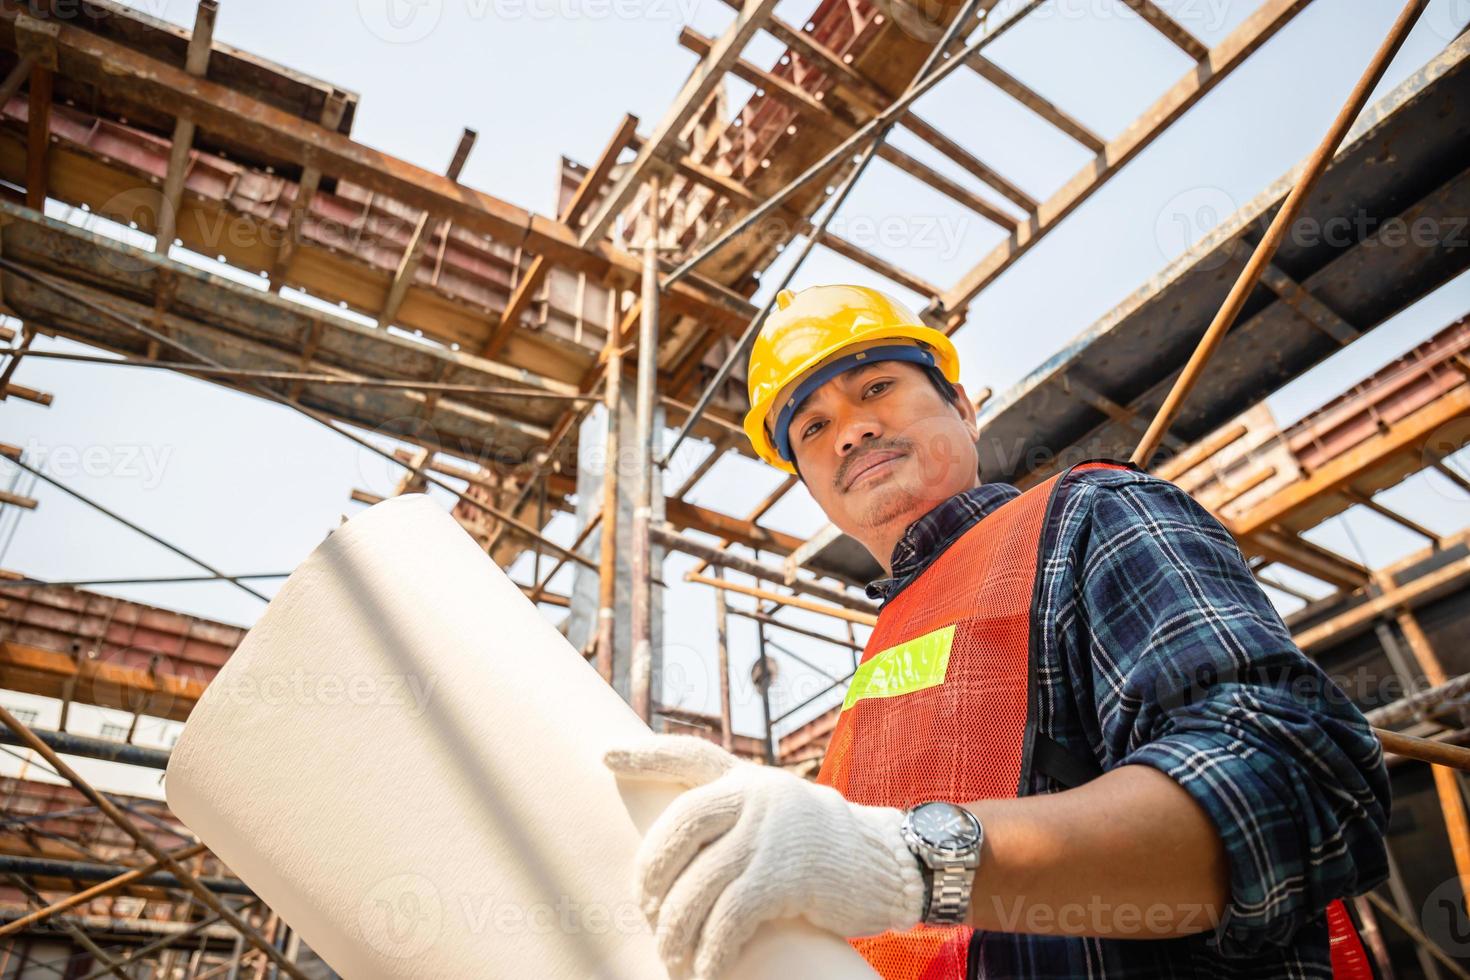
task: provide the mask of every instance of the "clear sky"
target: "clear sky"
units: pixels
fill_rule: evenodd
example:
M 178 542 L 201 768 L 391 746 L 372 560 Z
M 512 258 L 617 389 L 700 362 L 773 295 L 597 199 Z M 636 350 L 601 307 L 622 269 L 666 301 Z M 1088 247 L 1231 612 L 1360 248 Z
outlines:
M 481 134 L 462 181 L 540 213 L 552 212 L 559 156 L 592 162 L 626 111 L 639 115 L 646 133 L 676 93 L 695 58 L 675 43 L 682 24 L 717 35 L 732 14 L 717 0 L 222 0 L 216 39 L 361 93 L 355 138 L 431 169 L 443 169 L 465 125 Z M 958 339 L 967 387 L 1005 390 L 1210 230 L 1209 214 L 1228 215 L 1286 172 L 1316 144 L 1401 6 L 1388 0 L 1319 0 L 978 299 Z M 16 380 L 57 394 L 50 409 L 12 399 L 0 404 L 0 438 L 49 459 L 47 472 L 233 574 L 290 571 L 355 506 L 347 497 L 354 486 L 385 493 L 397 477 L 389 467 L 287 410 L 198 381 L 154 371 L 29 360 Z M 1114 0 L 1054 0 L 988 50 L 996 61 L 1106 138 L 1114 136 L 1189 67 L 1186 57 Z M 1001 237 L 994 228 L 879 160 L 834 222 L 834 230 L 943 287 L 951 284 Z M 0 566 L 52 581 L 193 573 L 188 564 L 43 485 L 35 513 L 0 515 Z M 1045 198 L 1086 162 L 1088 154 L 969 72 L 959 72 L 918 103 L 918 112 L 1037 198 Z M 1287 424 L 1441 328 L 1470 307 L 1470 275 L 1453 282 L 1270 399 L 1280 421 Z M 667 627 L 665 701 L 700 710 L 715 710 L 713 600 L 708 590 L 679 581 L 691 562 L 674 557 L 664 573 L 674 592 Z M 226 584 L 104 588 L 126 597 L 243 624 L 254 622 L 263 604 Z M 1354 536 L 1376 566 L 1419 545 L 1413 536 L 1360 509 L 1318 530 L 1312 538 L 1358 558 Z M 1470 18 L 1470 0 L 1434 0 L 1380 88 L 1381 94 L 1439 51 Z M 1415 477 L 1383 498 L 1440 531 L 1470 524 L 1470 503 L 1437 474 Z M 780 477 L 745 460 L 726 460 L 692 497 L 733 514 L 748 510 Z M 1161 3 L 1207 44 L 1217 42 L 1259 5 L 1259 0 L 1174 0 Z M 749 622 L 732 626 L 737 731 L 756 733 L 760 708 L 747 678 L 756 653 Z M 827 281 L 875 282 L 871 274 L 819 248 L 794 280 L 797 287 Z M 806 537 L 824 522 L 809 498 L 798 490 L 769 515 L 769 525 Z M 783 668 L 774 694 L 777 712 L 819 689 L 820 675 L 777 653 Z M 836 676 L 851 668 L 846 650 L 783 636 L 779 642 Z M 192 24 L 195 0 L 134 0 L 132 5 L 179 24 Z M 899 130 L 893 142 L 973 188 L 973 180 Z M 815 6 L 814 0 L 784 0 L 778 14 L 799 25 Z M 95 734 L 109 713 L 78 710 L 72 730 Z M 748 50 L 751 61 L 772 64 L 779 48 L 764 35 Z M 90 769 L 119 788 L 145 788 L 102 763 Z M 163 745 L 176 726 L 149 725 L 139 740 Z M 731 106 L 743 104 L 750 88 L 731 80 Z M 568 542 L 575 530 L 563 516 L 550 533 Z M 84 350 L 77 345 L 40 339 L 37 349 Z M 829 621 L 793 616 L 791 621 L 831 631 Z M 54 705 L 40 704 L 42 726 L 54 724 Z M 0 485 L 10 486 L 13 469 L 0 466 Z M 8 705 L 34 701 L 7 692 Z M 83 220 L 54 205 L 51 214 Z

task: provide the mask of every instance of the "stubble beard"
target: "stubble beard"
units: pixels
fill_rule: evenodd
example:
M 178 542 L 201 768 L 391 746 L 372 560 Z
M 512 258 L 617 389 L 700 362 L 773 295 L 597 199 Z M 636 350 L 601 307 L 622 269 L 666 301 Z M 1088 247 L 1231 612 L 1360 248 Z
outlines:
M 879 530 L 910 514 L 920 506 L 921 502 L 917 496 L 900 484 L 875 488 L 869 502 L 857 520 L 858 526 L 864 530 Z

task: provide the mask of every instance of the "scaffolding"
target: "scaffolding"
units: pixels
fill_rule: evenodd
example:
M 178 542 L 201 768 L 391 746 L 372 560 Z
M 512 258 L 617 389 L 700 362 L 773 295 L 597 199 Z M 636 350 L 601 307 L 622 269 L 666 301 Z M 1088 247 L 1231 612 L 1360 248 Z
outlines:
M 701 734 L 744 756 L 810 774 L 820 762 L 845 676 L 773 717 L 770 688 L 783 663 L 808 663 L 777 639 L 789 633 L 858 656 L 878 608 L 858 590 L 877 568 L 859 545 L 829 528 L 803 540 L 762 524 L 797 481 L 789 478 L 740 515 L 697 505 L 688 498 L 728 453 L 751 454 L 741 435 L 744 354 L 776 295 L 819 245 L 924 298 L 926 322 L 953 334 L 975 298 L 1306 9 L 1312 0 L 1267 0 L 1210 47 L 1152 0 L 1126 0 L 1140 22 L 1189 57 L 1190 68 L 1119 134 L 1096 134 L 987 56 L 986 48 L 1041 8 L 1044 0 L 972 0 L 935 7 L 898 0 L 823 0 L 803 26 L 779 19 L 775 0 L 725 0 L 735 16 L 720 37 L 678 36 L 699 61 L 665 114 L 649 128 L 626 115 L 590 167 L 562 160 L 556 216 L 536 215 L 459 181 L 477 136 L 464 130 L 442 174 L 417 167 L 352 139 L 357 95 L 215 42 L 216 2 L 203 0 L 189 32 L 108 1 L 29 6 L 6 1 L 0 11 L 0 299 L 21 330 L 6 332 L 0 395 L 48 405 L 54 396 L 17 382 L 30 358 L 180 372 L 288 407 L 400 469 L 396 494 L 435 488 L 454 497 L 453 515 L 502 567 L 533 553 L 532 601 L 590 615 L 583 653 L 655 728 Z M 1470 440 L 1470 328 L 1465 319 L 1285 431 L 1258 406 L 1264 397 L 1466 269 L 1470 248 L 1383 238 L 1392 221 L 1446 220 L 1470 207 L 1470 38 L 1463 36 L 1363 113 L 1347 110 L 1321 155 L 1272 186 L 1017 387 L 983 403 L 980 451 L 986 477 L 1033 486 L 1076 458 L 1130 455 L 1188 490 L 1235 534 L 1263 585 L 1307 601 L 1288 621 L 1299 646 L 1331 673 L 1366 663 L 1400 685 L 1358 697 L 1393 752 L 1396 788 L 1432 772 L 1434 798 L 1462 887 L 1470 882 L 1463 776 L 1420 759 L 1462 763 L 1470 722 L 1464 715 L 1470 530 L 1443 535 L 1375 497 L 1425 469 L 1470 494 L 1450 457 Z M 244 631 L 90 591 L 101 583 L 42 583 L 13 572 L 0 585 L 0 686 L 60 700 L 59 729 L 37 730 L 1 707 L 2 741 L 29 751 L 69 786 L 7 779 L 0 918 L 11 941 L 0 979 L 64 954 L 63 976 L 327 976 L 326 968 L 158 803 L 98 793 L 62 755 L 162 769 L 168 752 L 131 744 L 140 717 L 183 720 Z M 951 287 L 933 284 L 829 230 L 845 199 L 876 157 L 994 227 L 1005 237 Z M 1036 199 L 914 111 L 919 98 L 961 71 L 984 79 L 1093 158 L 1045 199 Z M 657 603 L 667 551 L 699 561 L 686 578 L 714 596 L 720 713 L 660 704 Z M 1468 974 L 1414 926 L 1415 861 L 1400 861 L 1387 894 L 1361 902 L 1381 959 L 1415 958 L 1427 976 Z M 1382 569 L 1328 550 L 1302 534 L 1359 506 L 1426 538 L 1426 550 Z M 762 729 L 754 736 L 732 730 L 729 619 L 755 623 Z M 233 575 L 35 468 L 18 446 L 0 446 L 15 466 L 169 548 L 200 568 L 194 581 L 222 581 L 253 595 L 276 574 Z M 1343 247 L 1295 237 L 1263 251 L 1269 222 L 1331 224 L 1355 207 L 1380 217 Z M 134 724 L 116 741 L 66 731 L 73 703 L 126 710 Z M 155 240 L 144 249 L 45 215 L 48 200 L 135 228 Z M 171 257 L 179 247 L 265 277 L 267 290 L 246 287 Z M 968 187 L 886 141 L 899 128 L 982 188 Z M 672 493 L 660 484 L 691 439 L 709 449 Z M 590 496 L 577 461 L 591 433 L 607 461 Z M 80 340 L 106 357 L 32 350 L 37 334 Z M 1220 348 L 1207 375 L 1188 365 L 1210 321 Z M 596 595 L 558 594 L 550 585 L 569 566 L 586 574 Z M 763 33 L 785 48 L 770 69 L 749 61 L 745 50 Z M 548 521 L 564 511 L 580 518 L 569 546 L 547 536 Z M 756 89 L 738 111 L 726 105 L 727 75 Z M 1303 593 L 1279 579 L 1283 567 L 1331 591 Z M 779 287 L 761 277 L 797 241 Z M 1424 4 L 1410 3 L 1394 32 L 1400 42 Z M 790 621 L 790 610 L 825 616 L 829 629 Z M 16 484 L 0 507 L 35 508 Z M 1400 855 L 1426 845 L 1400 834 Z

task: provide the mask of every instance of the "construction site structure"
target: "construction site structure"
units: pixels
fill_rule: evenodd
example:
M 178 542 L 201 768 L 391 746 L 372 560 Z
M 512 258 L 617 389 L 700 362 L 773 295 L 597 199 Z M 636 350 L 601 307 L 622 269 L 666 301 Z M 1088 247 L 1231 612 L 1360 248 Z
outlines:
M 802 539 L 762 523 L 798 481 L 793 477 L 737 515 L 690 501 L 727 454 L 752 455 L 742 436 L 744 353 L 776 290 L 762 276 L 788 247 L 787 283 L 818 244 L 926 300 L 925 320 L 951 333 L 964 327 L 969 303 L 1309 7 L 1313 0 L 1265 0 L 1211 47 L 1152 0 L 1124 0 L 1140 23 L 1188 56 L 1190 67 L 1119 133 L 1097 134 L 987 56 L 985 48 L 1031 16 L 1042 0 L 913 5 L 906 0 L 823 0 L 801 26 L 779 19 L 774 0 L 725 1 L 734 17 L 720 37 L 679 34 L 699 62 L 660 120 L 620 119 L 596 161 L 561 160 L 556 215 L 538 215 L 459 182 L 477 135 L 467 129 L 439 174 L 353 140 L 357 95 L 213 40 L 216 0 L 202 0 L 191 31 L 106 0 L 31 5 L 2 0 L 0 19 L 0 304 L 17 327 L 1 327 L 0 397 L 48 406 L 58 394 L 25 386 L 27 361 L 58 357 L 179 372 L 289 407 L 399 471 L 395 492 L 446 491 L 465 530 L 503 568 L 532 555 L 527 593 L 654 729 L 706 736 L 745 757 L 810 775 L 820 763 L 849 674 L 774 710 L 781 675 L 814 666 L 791 646 L 818 642 L 856 662 L 878 609 L 860 589 L 881 571 L 859 543 L 829 527 Z M 1470 441 L 1470 320 L 1465 317 L 1285 429 L 1263 403 L 1268 396 L 1466 271 L 1470 248 L 1450 234 L 1413 235 L 1414 227 L 1453 228 L 1470 207 L 1470 37 L 1462 33 L 1365 111 L 1305 202 L 1298 226 L 1345 229 L 1345 237 L 1292 235 L 1275 255 L 1149 468 L 1183 487 L 1231 530 L 1264 586 L 1304 604 L 1285 618 L 1297 642 L 1384 730 L 1450 747 L 1470 745 L 1470 528 L 1447 532 L 1378 498 L 1413 477 L 1470 499 L 1470 478 L 1456 454 Z M 111 596 L 101 583 L 35 581 L 24 568 L 0 572 L 0 688 L 60 702 L 59 724 L 41 728 L 18 707 L 0 708 L 0 749 L 23 759 L 20 775 L 0 780 L 0 978 L 330 976 L 334 974 L 156 799 L 100 793 L 64 760 L 101 760 L 161 773 L 169 750 L 135 741 L 140 719 L 182 721 L 245 634 L 239 627 Z M 981 406 L 981 475 L 1029 487 L 1082 458 L 1128 458 L 1298 176 L 1294 171 L 1266 189 L 1024 380 Z M 1463 911 L 1470 878 L 1465 775 L 1393 754 L 1392 880 L 1356 903 L 1384 975 L 1468 976 L 1462 956 L 1424 918 L 1438 901 Z M 874 156 L 998 230 L 1002 240 L 952 286 L 935 285 L 829 230 L 831 219 Z M 973 73 L 1092 156 L 1045 199 L 1033 197 L 912 109 L 918 98 L 957 72 Z M 696 560 L 684 579 L 710 588 L 719 711 L 663 703 L 665 555 Z M 65 484 L 0 434 L 17 479 L 0 496 L 0 511 L 33 511 L 38 481 L 118 520 L 198 566 L 194 581 L 222 581 L 261 597 L 262 581 L 221 570 Z M 1309 539 L 1314 529 L 1368 511 L 1424 539 L 1422 549 L 1382 568 Z M 755 734 L 733 731 L 734 620 L 756 624 L 753 684 L 763 720 Z M 67 730 L 76 704 L 126 711 L 133 724 L 104 738 Z M 965 184 L 885 141 L 895 127 L 928 146 Z M 186 250 L 265 280 L 260 290 L 179 259 Z M 60 215 L 91 215 L 153 239 L 143 248 Z M 748 61 L 747 47 L 763 33 L 785 48 L 770 68 Z M 95 356 L 33 348 L 38 335 L 88 344 Z M 545 529 L 562 512 L 575 517 L 575 539 L 558 542 Z M 744 106 L 727 104 L 727 75 L 755 87 Z M 372 504 L 380 493 L 344 486 L 344 498 Z

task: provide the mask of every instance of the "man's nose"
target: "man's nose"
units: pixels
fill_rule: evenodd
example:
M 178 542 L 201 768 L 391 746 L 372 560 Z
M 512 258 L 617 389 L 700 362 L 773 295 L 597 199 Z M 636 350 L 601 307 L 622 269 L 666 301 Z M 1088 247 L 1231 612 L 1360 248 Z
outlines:
M 836 442 L 839 455 L 845 457 L 855 450 L 865 441 L 880 438 L 882 434 L 882 428 L 878 421 L 870 417 L 852 418 L 841 423 Z

